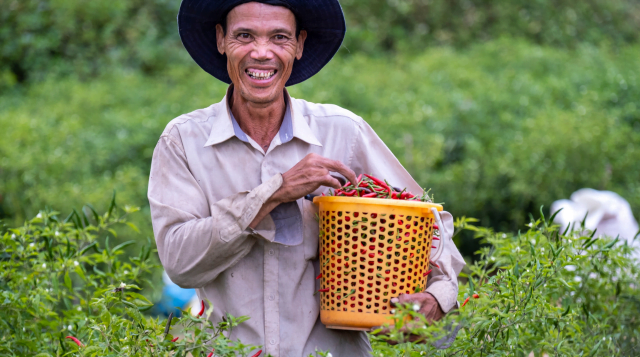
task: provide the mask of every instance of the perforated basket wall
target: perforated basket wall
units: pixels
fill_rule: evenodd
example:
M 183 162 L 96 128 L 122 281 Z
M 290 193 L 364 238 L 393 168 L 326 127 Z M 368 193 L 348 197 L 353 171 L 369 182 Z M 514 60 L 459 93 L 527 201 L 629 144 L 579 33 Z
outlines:
M 326 292 L 321 292 L 321 321 L 330 328 L 365 330 L 391 322 L 388 318 L 391 314 L 390 299 L 404 293 L 423 292 L 426 286 L 433 232 L 434 217 L 430 210 L 431 206 L 441 210 L 441 206 L 428 203 L 345 197 L 316 197 L 314 202 L 319 204 L 320 253 L 321 289 L 330 289 Z

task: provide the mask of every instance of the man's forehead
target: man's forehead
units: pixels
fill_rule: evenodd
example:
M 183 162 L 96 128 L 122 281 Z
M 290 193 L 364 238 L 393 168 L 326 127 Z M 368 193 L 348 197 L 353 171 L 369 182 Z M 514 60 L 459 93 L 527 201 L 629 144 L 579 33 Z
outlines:
M 287 26 L 294 30 L 297 22 L 292 11 L 283 6 L 277 6 L 255 2 L 249 2 L 235 7 L 230 11 L 227 17 L 227 25 L 231 29 L 238 27 L 247 28 L 268 26 L 269 27 L 280 27 Z

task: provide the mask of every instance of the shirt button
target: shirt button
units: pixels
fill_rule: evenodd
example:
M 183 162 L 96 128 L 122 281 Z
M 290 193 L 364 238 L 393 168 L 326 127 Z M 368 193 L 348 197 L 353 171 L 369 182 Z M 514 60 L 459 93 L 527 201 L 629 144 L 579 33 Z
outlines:
M 276 344 L 276 340 L 275 339 L 271 339 L 270 342 L 271 345 L 275 345 Z
M 274 255 L 274 250 L 269 250 L 269 255 Z
M 274 296 L 273 295 L 269 295 L 268 299 L 271 301 L 275 300 L 274 299 Z

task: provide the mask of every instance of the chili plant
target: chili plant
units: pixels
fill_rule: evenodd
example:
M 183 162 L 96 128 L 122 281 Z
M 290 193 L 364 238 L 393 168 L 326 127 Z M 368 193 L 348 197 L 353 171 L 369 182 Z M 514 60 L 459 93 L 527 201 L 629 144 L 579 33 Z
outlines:
M 613 356 L 640 355 L 640 264 L 632 258 L 632 248 L 616 238 L 604 237 L 599 238 L 582 224 L 563 231 L 542 216 L 539 220 L 531 219 L 526 231 L 515 234 L 497 233 L 489 229 L 470 225 L 475 220 L 462 218 L 456 221 L 457 230 L 470 229 L 484 244 L 479 252 L 480 258 L 461 276 L 468 281 L 460 285 L 458 301 L 467 303 L 441 321 L 430 325 L 409 306 L 399 306 L 396 310 L 396 324 L 392 325 L 390 334 L 385 336 L 373 334 L 371 338 L 376 356 L 420 356 L 425 354 L 439 356 L 531 356 Z M 459 331 L 455 341 L 446 341 L 446 337 L 458 327 Z M 440 340 L 447 349 L 439 350 L 432 345 Z M 389 340 L 396 341 L 397 345 L 388 345 Z
M 187 356 L 203 356 L 254 355 L 260 348 L 226 338 L 233 327 L 249 318 L 226 315 L 222 322 L 213 323 L 207 319 L 213 310 L 212 306 L 202 314 L 185 312 L 182 317 L 166 319 L 144 315 L 144 311 L 152 307 L 152 303 L 137 290 L 147 274 L 159 267 L 151 257 L 155 252 L 151 241 L 139 248 L 138 254 L 123 260 L 125 247 L 132 248 L 136 241 L 128 241 L 113 247 L 112 241 L 123 228 L 138 231 L 126 218 L 138 209 L 130 207 L 118 208 L 114 197 L 107 212 L 101 215 L 88 205 L 62 220 L 57 212 L 45 210 L 19 228 L 1 228 L 0 233 L 0 332 L 0 355 L 5 356 Z

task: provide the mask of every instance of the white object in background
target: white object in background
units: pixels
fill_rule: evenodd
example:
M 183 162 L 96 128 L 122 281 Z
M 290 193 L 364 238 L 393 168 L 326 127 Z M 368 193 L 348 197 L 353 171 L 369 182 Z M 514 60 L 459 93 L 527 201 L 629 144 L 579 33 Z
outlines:
M 556 201 L 551 206 L 551 215 L 562 208 L 555 218 L 556 223 L 560 224 L 563 231 L 569 225 L 575 222 L 578 227 L 587 214 L 585 225 L 587 229 L 593 230 L 597 229 L 596 235 L 615 237 L 619 235 L 621 241 L 626 240 L 629 245 L 637 248 L 635 254 L 636 259 L 640 260 L 640 237 L 634 241 L 634 238 L 638 232 L 639 228 L 638 224 L 634 217 L 629 204 L 626 200 L 616 193 L 609 191 L 600 191 L 588 188 L 584 188 L 577 191 L 572 194 L 569 201 L 565 199 Z

